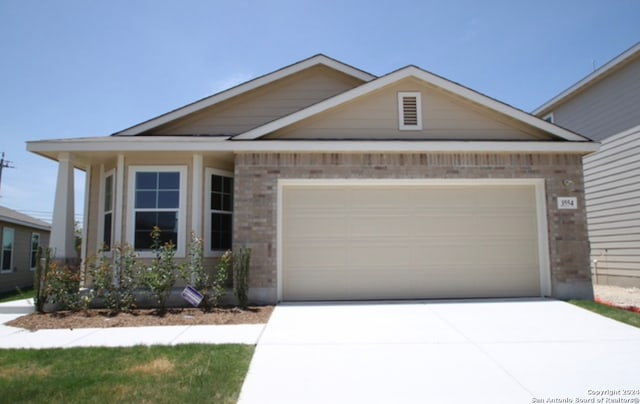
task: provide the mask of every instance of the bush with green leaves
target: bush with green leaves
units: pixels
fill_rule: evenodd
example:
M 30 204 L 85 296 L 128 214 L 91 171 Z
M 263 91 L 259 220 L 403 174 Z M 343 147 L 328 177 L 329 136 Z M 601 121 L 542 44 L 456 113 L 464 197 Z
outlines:
M 92 279 L 92 293 L 91 297 L 98 297 L 103 299 L 106 307 L 114 314 L 121 312 L 128 312 L 135 308 L 135 290 L 137 286 L 137 270 L 136 257 L 133 248 L 128 245 L 115 247 L 111 251 L 111 257 L 101 251 L 96 259 L 90 261 L 87 266 L 89 275 Z
M 204 264 L 203 241 L 192 232 L 189 247 L 189 262 L 180 267 L 180 275 L 183 280 L 194 288 L 203 295 L 203 299 L 200 305 L 206 312 L 219 304 L 226 291 L 225 285 L 231 260 L 231 251 L 227 251 L 220 259 L 216 266 L 212 274 L 205 268 Z
M 248 307 L 249 297 L 248 298 L 249 286 L 249 270 L 250 266 L 251 250 L 250 248 L 242 247 L 239 251 L 233 254 L 233 274 L 234 292 L 238 301 L 239 308 L 245 309 Z
M 152 248 L 154 255 L 152 262 L 141 271 L 141 286 L 151 294 L 158 306 L 157 308 L 160 313 L 166 312 L 166 303 L 176 281 L 176 273 L 178 266 L 174 260 L 176 252 L 175 245 L 171 242 L 162 244 L 160 238 L 161 230 L 155 226 L 151 234 L 152 240 Z
M 87 300 L 81 298 L 79 291 L 81 277 L 81 273 L 77 267 L 61 263 L 54 260 L 50 260 L 46 272 L 46 280 L 45 284 L 47 299 L 48 302 L 58 305 L 65 310 L 77 311 L 83 308 L 86 308 Z

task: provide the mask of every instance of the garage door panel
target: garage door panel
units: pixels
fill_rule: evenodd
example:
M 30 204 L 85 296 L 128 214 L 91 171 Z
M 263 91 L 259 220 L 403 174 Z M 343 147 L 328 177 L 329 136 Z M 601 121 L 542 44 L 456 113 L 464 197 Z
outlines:
M 285 187 L 283 191 L 282 246 L 283 299 L 288 300 L 494 297 L 540 296 L 540 270 L 534 186 L 377 186 L 351 186 Z M 311 197 L 304 193 L 312 189 Z

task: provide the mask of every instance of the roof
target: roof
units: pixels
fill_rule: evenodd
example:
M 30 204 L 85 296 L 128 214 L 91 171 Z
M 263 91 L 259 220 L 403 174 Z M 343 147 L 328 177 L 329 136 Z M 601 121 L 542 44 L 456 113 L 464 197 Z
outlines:
M 345 103 L 373 92 L 381 88 L 409 77 L 413 77 L 443 89 L 451 93 L 469 100 L 480 105 L 554 135 L 560 139 L 570 141 L 590 141 L 590 140 L 566 129 L 559 127 L 520 110 L 456 83 L 412 65 L 406 67 L 368 82 L 355 88 L 291 114 L 233 137 L 233 140 L 254 140 L 269 133 Z
M 85 169 L 99 156 L 106 156 L 114 152 L 217 152 L 223 155 L 239 152 L 407 152 L 411 153 L 432 152 L 531 152 L 588 154 L 597 151 L 599 144 L 568 130 L 545 121 L 537 117 L 456 83 L 412 65 L 405 67 L 381 77 L 377 77 L 323 55 L 318 55 L 250 81 L 137 125 L 111 136 L 33 141 L 27 142 L 27 150 L 54 160 L 58 159 L 60 153 L 71 153 L 76 168 Z M 267 134 L 372 93 L 406 78 L 417 79 L 514 120 L 549 134 L 552 140 L 520 141 L 422 140 L 318 140 L 264 140 Z M 158 136 L 135 136 L 230 98 L 280 79 L 318 64 L 322 64 L 359 78 L 363 82 L 359 86 L 247 131 L 233 136 L 179 136 L 163 135 L 160 142 Z
M 595 84 L 611 74 L 616 70 L 636 57 L 640 56 L 640 41 L 633 46 L 622 53 L 576 83 L 539 107 L 534 110 L 531 114 L 538 115 L 547 114 L 556 107 L 574 96 L 578 93 Z
M 51 225 L 48 223 L 25 214 L 16 211 L 0 205 L 0 221 L 2 221 L 10 223 L 27 227 L 35 228 L 40 230 L 49 231 L 51 230 Z
M 169 122 L 201 110 L 241 94 L 318 65 L 323 65 L 359 79 L 365 82 L 374 79 L 376 76 L 328 57 L 322 54 L 318 54 L 309 58 L 272 72 L 200 100 L 129 128 L 113 134 L 113 136 L 133 136 L 155 128 Z

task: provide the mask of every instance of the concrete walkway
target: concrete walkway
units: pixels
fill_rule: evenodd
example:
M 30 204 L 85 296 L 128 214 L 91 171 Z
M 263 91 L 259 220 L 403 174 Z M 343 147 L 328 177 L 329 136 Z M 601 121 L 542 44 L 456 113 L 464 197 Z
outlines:
M 297 403 L 506 403 L 578 402 L 577 397 L 588 401 L 582 402 L 607 402 L 604 398 L 640 400 L 638 365 L 640 361 L 640 329 L 605 318 L 564 302 L 540 299 L 532 301 L 480 301 L 350 304 L 286 304 L 277 306 L 259 342 L 240 396 L 240 404 Z
M 23 300 L 0 304 L 0 348 L 60 348 L 83 347 L 122 347 L 140 345 L 212 344 L 223 344 L 230 343 L 255 345 L 264 329 L 265 324 L 227 325 L 162 326 L 150 327 L 128 327 L 65 329 L 31 331 L 4 325 L 8 321 L 33 311 L 33 303 L 31 299 Z

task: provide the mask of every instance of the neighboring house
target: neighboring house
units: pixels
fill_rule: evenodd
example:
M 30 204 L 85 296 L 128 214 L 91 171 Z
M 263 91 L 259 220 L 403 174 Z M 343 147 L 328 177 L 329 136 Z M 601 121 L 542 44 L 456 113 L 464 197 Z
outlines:
M 640 42 L 534 111 L 536 115 L 553 121 L 557 125 L 567 128 L 602 143 L 600 151 L 584 158 L 585 191 L 587 204 L 588 226 L 594 283 L 640 287 Z
M 10 209 L 0 206 L 0 239 L 2 247 L 0 254 L 0 293 L 32 287 L 34 280 L 34 272 L 37 264 L 36 260 L 38 247 L 47 247 L 49 242 L 50 227 L 48 223 Z
M 162 236 L 176 244 L 178 257 L 185 257 L 191 231 L 205 239 L 206 256 L 213 260 L 228 248 L 251 247 L 250 298 L 257 302 L 313 300 L 448 298 L 548 296 L 560 298 L 592 298 L 581 157 L 598 149 L 597 143 L 412 65 L 379 77 L 319 54 L 109 136 L 28 142 L 28 150 L 59 162 L 51 246 L 73 258 L 73 167 L 86 171 L 84 257 L 92 255 L 102 246 L 129 243 L 143 256 L 150 256 L 150 232 L 155 224 L 164 230 Z

